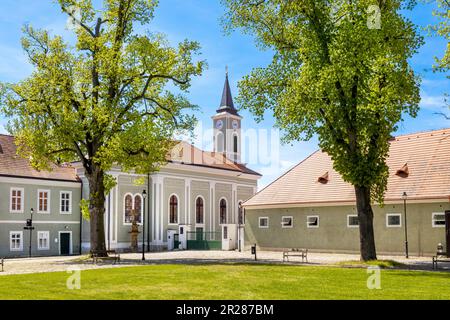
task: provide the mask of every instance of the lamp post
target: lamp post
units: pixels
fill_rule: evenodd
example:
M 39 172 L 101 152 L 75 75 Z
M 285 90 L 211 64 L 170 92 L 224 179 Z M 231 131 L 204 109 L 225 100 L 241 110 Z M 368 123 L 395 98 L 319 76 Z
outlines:
M 34 210 L 32 207 L 30 210 L 31 218 L 26 220 L 26 225 L 24 228 L 24 230 L 28 230 L 30 231 L 29 248 L 29 257 L 31 257 L 32 251 L 32 231 L 34 228 L 32 224 L 33 222 L 33 216 Z
M 143 227 L 142 242 L 142 261 L 145 261 L 145 226 L 146 220 L 144 219 L 145 215 L 145 205 L 147 194 L 146 190 L 143 190 L 143 213 L 141 218 L 141 222 Z
M 408 196 L 406 192 L 403 192 L 402 198 L 403 200 L 404 208 L 404 212 L 405 230 L 405 254 L 406 258 L 409 258 L 408 241 L 407 223 L 407 216 L 406 205 L 406 201 Z

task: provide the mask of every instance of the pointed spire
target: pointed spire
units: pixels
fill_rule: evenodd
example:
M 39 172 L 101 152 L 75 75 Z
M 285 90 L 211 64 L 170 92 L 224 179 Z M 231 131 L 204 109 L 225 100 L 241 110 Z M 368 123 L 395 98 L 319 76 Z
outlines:
M 228 74 L 228 66 L 226 66 L 226 75 L 224 87 L 221 101 L 219 109 L 217 112 L 226 112 L 237 115 L 237 111 L 234 106 L 233 100 L 229 83 Z

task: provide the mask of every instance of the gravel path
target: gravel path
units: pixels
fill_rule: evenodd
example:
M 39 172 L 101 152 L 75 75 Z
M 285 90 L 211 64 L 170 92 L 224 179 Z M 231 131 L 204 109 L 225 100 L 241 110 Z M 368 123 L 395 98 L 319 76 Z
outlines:
M 5 260 L 5 269 L 0 275 L 4 275 L 34 273 L 66 271 L 73 269 L 84 270 L 104 268 L 114 268 L 147 264 L 191 264 L 214 263 L 255 263 L 254 258 L 248 251 L 240 253 L 232 251 L 228 252 L 224 251 L 176 251 L 170 252 L 146 253 L 146 262 L 141 261 L 142 254 L 121 254 L 121 263 L 116 265 L 106 261 L 96 265 L 91 262 L 91 260 L 86 260 L 86 256 L 54 257 L 23 259 L 15 259 Z M 330 265 L 345 261 L 352 261 L 359 260 L 359 255 L 351 254 L 341 254 L 309 253 L 308 258 L 309 262 L 301 265 L 323 266 Z M 418 270 L 431 270 L 431 257 L 412 257 L 408 259 L 398 256 L 380 256 L 379 259 L 388 260 L 393 260 L 405 264 L 408 268 Z M 282 253 L 278 252 L 258 251 L 258 263 L 282 263 Z M 450 264 L 445 265 L 441 264 L 439 269 L 450 271 Z M 291 264 L 301 264 L 301 259 L 291 258 Z

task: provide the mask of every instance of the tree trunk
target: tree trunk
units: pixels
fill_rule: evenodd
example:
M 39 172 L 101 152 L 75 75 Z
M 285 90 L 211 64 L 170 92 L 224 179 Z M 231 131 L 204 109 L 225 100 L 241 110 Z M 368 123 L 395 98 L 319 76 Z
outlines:
M 371 205 L 370 189 L 366 187 L 355 186 L 355 190 L 360 234 L 360 246 L 361 260 L 364 261 L 375 260 L 377 259 L 375 243 L 374 235 L 373 220 L 373 213 Z
M 92 173 L 87 175 L 89 183 L 89 202 L 90 224 L 90 240 L 91 251 L 97 253 L 98 256 L 103 257 L 107 257 L 107 252 L 106 248 L 104 219 L 105 211 L 105 200 L 104 177 L 104 172 L 98 166 L 93 166 Z

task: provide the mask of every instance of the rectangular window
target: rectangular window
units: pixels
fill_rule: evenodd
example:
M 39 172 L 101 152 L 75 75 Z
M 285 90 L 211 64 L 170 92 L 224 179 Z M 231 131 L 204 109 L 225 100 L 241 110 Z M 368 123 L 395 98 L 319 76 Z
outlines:
M 23 232 L 21 231 L 11 231 L 10 234 L 10 251 L 23 251 Z
M 260 217 L 259 220 L 259 228 L 269 228 L 269 218 L 267 217 Z
M 401 214 L 387 214 L 386 217 L 386 226 L 389 227 L 401 227 Z
M 22 188 L 11 188 L 10 193 L 10 212 L 13 213 L 23 213 L 24 211 L 24 189 Z
M 50 245 L 49 240 L 49 232 L 47 231 L 38 231 L 37 236 L 38 250 L 48 250 L 50 249 L 49 246 Z
M 358 215 L 348 215 L 347 218 L 347 227 L 350 228 L 355 228 L 359 227 L 359 222 Z
M 68 191 L 61 191 L 60 194 L 60 213 L 63 214 L 71 214 L 71 198 L 72 192 Z
M 293 217 L 291 216 L 283 216 L 282 219 L 282 223 L 281 221 L 282 227 L 283 228 L 292 228 L 293 226 Z
M 43 213 L 47 214 L 50 213 L 49 206 L 50 208 L 50 191 L 48 190 L 38 190 L 38 203 L 37 205 L 38 209 L 38 213 Z
M 319 226 L 319 220 L 320 220 L 319 216 L 307 216 L 307 227 L 310 228 L 318 228 Z
M 432 213 L 432 227 L 445 227 L 445 214 L 443 213 Z

